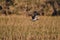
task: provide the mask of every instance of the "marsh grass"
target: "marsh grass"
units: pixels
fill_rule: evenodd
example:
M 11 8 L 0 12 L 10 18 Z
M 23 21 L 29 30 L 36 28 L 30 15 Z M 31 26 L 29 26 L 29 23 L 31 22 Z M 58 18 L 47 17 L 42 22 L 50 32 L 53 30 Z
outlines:
M 38 20 L 34 22 L 31 20 L 31 17 L 29 17 L 22 15 L 18 16 L 20 15 L 9 15 L 7 16 L 0 16 L 0 40 L 60 40 L 60 16 L 39 16 L 39 20 Z

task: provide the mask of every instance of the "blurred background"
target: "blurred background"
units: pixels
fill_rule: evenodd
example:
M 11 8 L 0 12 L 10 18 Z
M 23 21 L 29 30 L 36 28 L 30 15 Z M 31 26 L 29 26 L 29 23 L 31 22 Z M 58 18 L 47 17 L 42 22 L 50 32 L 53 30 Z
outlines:
M 17 15 L 26 14 L 26 15 L 32 15 L 34 11 L 37 11 L 39 13 L 39 15 L 43 16 L 42 15 L 52 16 L 53 15 L 54 16 L 54 15 L 60 15 L 60 0 L 10 0 L 9 3 L 8 2 L 6 2 L 6 0 L 0 0 L 0 6 L 2 6 L 2 10 L 0 10 L 0 14 L 17 14 Z M 9 11 L 7 11 L 8 9 Z M 7 5 L 6 4 L 7 4 Z M 7 7 L 8 6 L 8 7 Z M 9 8 L 9 9 L 8 8 Z M 6 12 L 5 11 L 6 11 Z M 2 12 L 2 13 L 1 13 Z

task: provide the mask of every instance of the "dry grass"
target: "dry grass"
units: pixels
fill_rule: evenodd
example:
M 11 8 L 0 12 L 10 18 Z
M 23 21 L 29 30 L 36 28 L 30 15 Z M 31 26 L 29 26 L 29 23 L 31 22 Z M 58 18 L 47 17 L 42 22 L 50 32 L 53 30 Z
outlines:
M 15 15 L 11 15 L 9 16 L 0 16 L 0 40 L 60 40 L 60 16 L 56 16 L 52 17 L 50 16 L 41 16 L 38 18 L 40 19 L 34 22 L 32 22 L 31 17 L 24 16 L 20 15 L 21 16 L 17 15 L 19 16 Z

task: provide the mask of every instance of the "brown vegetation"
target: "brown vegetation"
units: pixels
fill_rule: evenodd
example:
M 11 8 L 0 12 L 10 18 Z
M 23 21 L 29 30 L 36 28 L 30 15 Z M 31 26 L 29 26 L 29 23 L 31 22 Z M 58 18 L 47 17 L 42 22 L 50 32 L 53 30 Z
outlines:
M 0 9 L 0 40 L 60 40 L 60 16 L 51 16 L 54 11 L 54 9 L 52 8 L 56 8 L 56 10 L 57 10 L 59 14 L 57 15 L 60 15 L 60 7 L 55 1 L 54 5 L 55 3 L 54 7 L 52 7 L 50 3 L 46 2 L 46 0 L 34 0 L 36 1 L 32 0 L 14 0 L 14 4 L 9 6 L 9 10 L 4 9 L 6 8 L 5 1 L 6 0 L 2 0 L 2 2 L 0 2 L 0 6 L 1 5 L 3 9 L 1 11 Z M 33 22 L 31 18 L 31 14 L 32 16 L 34 11 L 36 11 L 41 15 L 39 16 L 38 17 L 39 20 Z M 7 16 L 3 15 L 1 15 L 3 12 L 5 15 L 5 12 L 8 12 L 8 15 Z M 10 16 L 9 12 L 12 12 L 10 13 L 14 15 L 11 15 Z M 43 15 L 48 15 L 46 16 L 41 16 Z
M 9 12 L 8 13 L 11 12 L 12 15 L 14 13 L 14 14 L 21 14 L 24 13 L 24 14 L 32 15 L 33 11 L 37 11 L 41 15 L 44 13 L 44 15 L 52 15 L 55 10 L 57 11 L 57 14 L 56 15 L 58 14 L 58 15 L 60 14 L 59 12 L 60 12 L 60 5 L 58 5 L 58 2 L 56 0 L 55 1 L 54 0 L 48 1 L 48 0 L 22 0 L 22 1 L 21 0 L 12 0 L 13 1 L 13 5 L 11 5 L 9 6 Z M 4 6 L 3 5 L 6 5 L 5 2 L 1 3 L 4 4 L 2 5 L 4 9 Z M 53 5 L 51 3 L 53 3 Z M 10 3 L 11 4 L 12 2 Z M 53 6 L 55 6 L 53 7 Z M 3 10 L 5 10 L 3 9 Z M 55 8 L 55 9 L 54 9 Z M 6 10 L 7 11 L 7 10 Z M 59 11 L 59 12 L 58 11 Z
M 17 15 L 3 16 L 4 15 L 0 16 L 0 40 L 60 40 L 60 17 L 58 16 L 53 17 L 49 16 L 39 16 L 39 20 L 34 22 L 32 22 L 31 17 L 27 17 L 23 15 L 19 16 Z

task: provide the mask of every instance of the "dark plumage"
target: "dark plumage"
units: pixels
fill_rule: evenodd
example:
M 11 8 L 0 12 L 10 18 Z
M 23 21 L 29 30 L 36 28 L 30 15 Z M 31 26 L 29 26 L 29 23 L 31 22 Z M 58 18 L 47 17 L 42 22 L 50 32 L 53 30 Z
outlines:
M 37 11 L 34 11 L 33 13 L 32 20 L 37 20 L 37 15 L 38 15 Z
M 55 9 L 54 12 L 53 11 L 52 16 L 56 16 L 57 15 L 57 11 Z
M 0 10 L 2 10 L 2 6 L 0 6 Z

